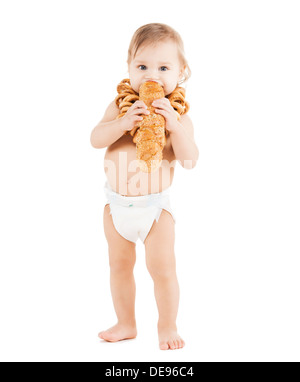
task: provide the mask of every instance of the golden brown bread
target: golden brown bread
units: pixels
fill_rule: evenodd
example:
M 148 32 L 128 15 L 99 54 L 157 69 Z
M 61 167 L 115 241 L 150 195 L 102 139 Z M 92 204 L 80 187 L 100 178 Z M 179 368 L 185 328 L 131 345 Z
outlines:
M 153 108 L 148 110 L 152 113 L 146 117 L 153 117 L 145 119 L 145 115 L 143 121 L 137 123 L 133 129 L 125 133 L 133 135 L 133 141 L 137 143 L 137 158 L 141 166 L 141 170 L 147 172 L 153 171 L 159 166 L 162 159 L 162 152 L 165 141 L 162 136 L 162 129 L 161 124 L 166 122 L 162 116 L 154 113 L 154 108 L 151 106 Z M 163 88 L 158 89 L 156 86 L 158 83 L 152 82 L 152 87 L 149 88 L 151 94 L 147 94 L 146 85 L 145 88 L 139 89 L 140 95 L 132 89 L 129 79 L 124 79 L 118 84 L 117 89 L 118 94 L 115 99 L 115 103 L 120 108 L 120 113 L 117 117 L 117 119 L 123 117 L 136 100 L 142 99 L 148 106 L 147 101 L 151 105 L 154 99 L 164 97 Z M 172 93 L 166 96 L 177 114 L 178 119 L 189 110 L 189 105 L 185 98 L 185 89 L 181 87 L 177 87 Z M 139 135 L 137 135 L 142 124 L 144 127 Z M 168 136 L 168 131 L 164 128 L 165 137 Z M 154 140 L 153 132 L 156 131 L 157 134 Z M 141 146 L 142 140 L 145 143 Z M 151 129 L 151 124 L 153 124 L 153 129 Z
M 139 93 L 139 99 L 145 103 L 151 113 L 148 115 L 143 115 L 143 120 L 138 125 L 139 127 L 134 136 L 133 140 L 136 145 L 136 153 L 139 164 L 140 170 L 144 172 L 154 172 L 160 165 L 163 157 L 162 152 L 166 143 L 165 130 L 165 120 L 163 116 L 155 113 L 155 109 L 152 105 L 153 101 L 164 97 L 164 92 L 162 87 L 157 82 L 151 81 L 147 81 L 140 86 Z

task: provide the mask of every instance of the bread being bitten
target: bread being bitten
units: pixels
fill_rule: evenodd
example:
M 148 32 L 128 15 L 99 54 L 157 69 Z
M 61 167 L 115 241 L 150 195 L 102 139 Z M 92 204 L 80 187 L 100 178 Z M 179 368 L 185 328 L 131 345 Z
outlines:
M 129 109 L 137 100 L 141 99 L 148 105 L 151 114 L 147 116 L 143 116 L 143 121 L 136 123 L 133 129 L 124 133 L 132 136 L 134 142 L 138 143 L 137 148 L 137 158 L 139 161 L 141 171 L 147 172 L 151 172 L 159 167 L 162 159 L 162 152 L 168 132 L 164 127 L 165 120 L 161 115 L 155 114 L 152 104 L 153 100 L 164 97 L 164 92 L 161 86 L 157 83 L 153 81 L 149 81 L 141 85 L 139 91 L 140 95 L 132 89 L 129 78 L 123 80 L 118 84 L 117 89 L 118 94 L 115 99 L 116 104 L 120 110 L 120 113 L 117 117 L 117 119 L 121 118 L 126 114 Z M 181 87 L 176 87 L 172 93 L 166 96 L 177 115 L 179 121 L 180 116 L 188 112 L 189 108 L 189 104 L 185 99 L 185 89 Z M 140 130 L 140 126 L 144 127 Z M 165 136 L 163 133 L 165 130 Z
M 153 172 L 159 167 L 163 158 L 163 149 L 166 143 L 165 124 L 165 120 L 163 116 L 155 113 L 155 109 L 152 105 L 152 102 L 157 99 L 164 98 L 164 90 L 159 83 L 152 81 L 147 81 L 140 86 L 139 93 L 139 99 L 143 101 L 147 106 L 150 113 L 149 115 L 143 115 L 143 120 L 138 125 L 138 129 L 134 135 L 133 142 L 136 143 L 136 152 L 140 170 L 144 172 Z

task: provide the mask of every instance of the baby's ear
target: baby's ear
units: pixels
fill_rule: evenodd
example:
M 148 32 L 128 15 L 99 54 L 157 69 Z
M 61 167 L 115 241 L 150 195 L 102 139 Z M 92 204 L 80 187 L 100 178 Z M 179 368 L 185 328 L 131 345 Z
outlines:
M 178 85 L 179 87 L 181 83 L 184 82 L 184 77 L 185 79 L 184 73 L 186 69 L 186 65 L 185 65 L 183 66 L 182 66 L 179 73 L 178 81 Z

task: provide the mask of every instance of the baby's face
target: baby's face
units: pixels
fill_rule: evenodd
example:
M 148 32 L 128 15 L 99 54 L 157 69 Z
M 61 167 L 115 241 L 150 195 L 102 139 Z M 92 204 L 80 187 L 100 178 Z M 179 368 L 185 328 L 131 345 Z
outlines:
M 164 89 L 165 95 L 171 94 L 176 87 L 184 69 L 180 63 L 178 55 L 178 50 L 176 44 L 172 41 L 165 41 L 139 48 L 135 57 L 128 66 L 130 80 L 132 88 L 138 93 L 140 85 L 145 82 L 150 80 L 158 82 Z

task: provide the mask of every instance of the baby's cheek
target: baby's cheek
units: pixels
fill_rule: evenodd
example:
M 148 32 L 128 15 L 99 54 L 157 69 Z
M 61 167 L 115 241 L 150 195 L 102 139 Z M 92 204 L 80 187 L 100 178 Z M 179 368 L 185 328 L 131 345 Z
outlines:
M 130 78 L 130 84 L 133 90 L 137 93 L 138 93 L 139 89 L 139 83 L 136 79 L 132 78 Z

